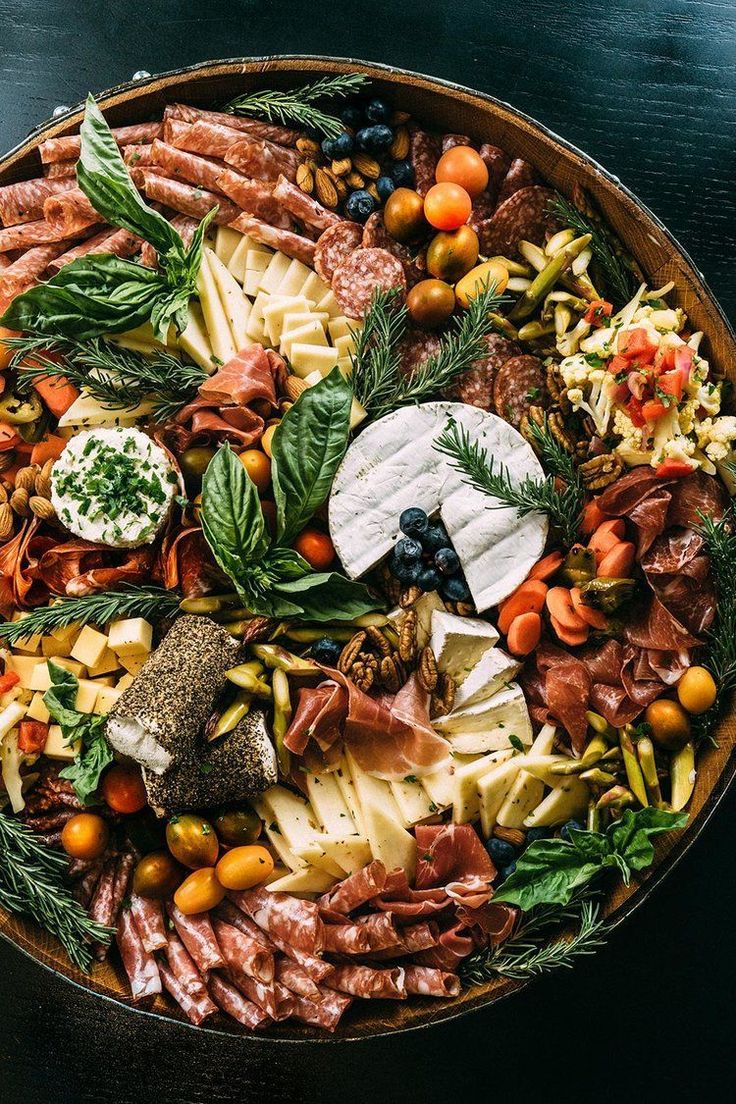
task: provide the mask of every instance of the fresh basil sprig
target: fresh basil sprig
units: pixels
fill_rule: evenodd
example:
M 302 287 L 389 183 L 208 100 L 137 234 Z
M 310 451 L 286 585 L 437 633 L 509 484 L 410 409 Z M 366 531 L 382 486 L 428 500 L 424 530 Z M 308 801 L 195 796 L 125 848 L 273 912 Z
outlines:
M 632 872 L 647 868 L 655 858 L 651 838 L 661 833 L 684 827 L 688 819 L 687 812 L 676 813 L 648 807 L 634 811 L 628 810 L 603 833 L 570 829 L 569 841 L 559 838 L 535 841 L 522 853 L 513 872 L 493 895 L 494 902 L 506 902 L 527 911 L 537 906 L 550 904 L 567 905 L 577 891 L 607 869 L 617 869 L 628 886 Z
M 97 792 L 101 775 L 106 768 L 113 760 L 113 754 L 104 732 L 106 719 L 103 715 L 82 713 L 75 709 L 78 681 L 74 674 L 49 660 L 47 664 L 52 685 L 44 695 L 44 702 L 52 719 L 59 724 L 66 742 L 70 744 L 82 742 L 74 762 L 60 771 L 60 776 L 70 781 L 82 805 L 94 804 L 97 800 Z
M 160 270 L 153 270 L 132 261 L 104 254 L 84 256 L 63 267 L 55 277 L 14 298 L 0 321 L 9 328 L 84 340 L 105 334 L 124 332 L 150 319 L 156 338 L 164 340 L 172 323 L 179 332 L 186 327 L 189 300 L 195 294 L 205 232 L 217 209 L 208 213 L 199 225 L 188 249 L 176 229 L 159 213 L 145 204 L 137 191 L 110 130 L 91 94 L 87 100 L 84 120 L 80 128 L 81 150 L 77 170 L 78 184 L 101 217 L 113 226 L 128 230 L 151 244 L 158 253 Z

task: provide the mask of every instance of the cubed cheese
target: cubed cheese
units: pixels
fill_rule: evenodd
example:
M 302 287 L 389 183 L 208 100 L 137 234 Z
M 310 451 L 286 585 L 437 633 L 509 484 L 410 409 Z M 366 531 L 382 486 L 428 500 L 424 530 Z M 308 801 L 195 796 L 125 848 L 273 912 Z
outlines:
M 47 661 L 37 662 L 28 683 L 28 689 L 43 692 L 47 691 L 52 684 Z M 66 657 L 57 657 L 51 661 L 58 666 L 73 673 L 79 680 L 86 675 L 87 667 L 76 661 L 72 660 Z
M 81 741 L 70 745 L 66 742 L 59 725 L 53 724 L 49 726 L 47 739 L 43 750 L 43 754 L 52 759 L 68 761 L 74 760 L 81 748 Z
M 313 303 L 300 296 L 290 296 L 272 295 L 263 306 L 264 327 L 266 334 L 273 345 L 278 345 L 282 334 L 284 315 L 294 313 L 299 311 L 308 312 Z
M 88 675 L 93 678 L 117 671 L 120 666 L 118 658 L 107 645 L 99 661 L 96 665 L 88 667 Z
M 347 334 L 333 340 L 334 346 L 338 352 L 338 358 L 349 358 L 349 354 L 355 351 L 355 339 L 353 335 Z
M 232 229 L 226 226 L 218 226 L 215 233 L 215 252 L 218 258 L 223 264 L 228 265 L 235 251 L 243 236 L 240 232 Z
M 123 691 L 118 688 L 110 686 L 100 686 L 97 692 L 94 707 L 94 712 L 98 714 L 106 714 L 110 712 L 120 697 Z
M 271 252 L 265 252 L 264 250 L 251 247 L 247 253 L 245 264 L 246 272 L 263 273 L 268 266 L 273 255 Z
M 329 347 L 321 347 L 321 343 L 314 345 L 290 340 L 290 351 L 289 356 L 291 368 L 296 375 L 304 377 L 315 371 L 319 371 L 322 375 L 326 375 L 336 366 L 338 358 L 337 350 Z M 323 339 L 325 331 L 321 331 Z
M 9 654 L 6 659 L 6 673 L 12 672 L 18 675 L 21 687 L 32 688 L 30 685 L 35 670 L 39 663 L 38 657 L 13 654 Z
M 138 655 L 122 656 L 119 657 L 120 666 L 123 667 L 132 680 L 142 669 L 148 657 L 148 653 L 143 653 Z
M 108 641 L 106 636 L 89 625 L 85 625 L 79 634 L 70 654 L 72 658 L 77 660 L 92 669 L 100 662 L 108 647 Z
M 95 705 L 100 689 L 96 683 L 88 679 L 80 678 L 78 682 L 78 686 L 75 704 L 75 708 L 80 712 L 85 713 L 92 713 L 95 709 Z
M 26 717 L 30 719 L 39 721 L 44 723 L 48 723 L 50 716 L 49 712 L 44 702 L 42 693 L 37 691 L 33 695 L 31 702 L 27 709 Z
M 16 641 L 13 645 L 13 649 L 26 653 L 37 653 L 41 646 L 41 634 L 35 633 L 21 640 Z M 27 618 L 28 614 L 23 612 L 17 611 L 13 616 L 12 621 L 17 622 Z
M 48 635 L 58 642 L 68 646 L 70 651 L 82 627 L 81 623 L 72 623 L 67 625 L 58 627 L 49 631 Z
M 330 289 L 322 280 L 316 272 L 310 271 L 301 289 L 300 293 L 308 298 L 313 300 L 317 303 L 324 299 Z
M 125 675 L 121 676 L 115 685 L 118 690 L 122 691 L 130 687 L 133 683 L 135 676 L 131 673 L 126 673 Z M 128 657 L 132 659 L 137 657 Z
M 73 645 L 73 642 L 65 643 L 56 639 L 52 635 L 42 636 L 41 645 L 42 655 L 47 658 L 66 657 L 70 656 Z
M 291 348 L 294 342 L 319 346 L 328 346 L 323 325 L 318 318 L 311 318 L 308 322 L 290 331 L 288 335 L 282 335 L 279 347 L 282 356 L 291 357 Z
M 151 652 L 152 644 L 152 625 L 146 620 L 142 618 L 131 618 L 112 622 L 109 627 L 108 640 L 110 649 L 119 657 L 138 656 Z
M 356 321 L 351 320 L 341 315 L 341 317 L 333 318 L 328 322 L 328 330 L 333 343 L 336 344 L 339 339 L 345 336 L 350 336 L 352 333 L 360 328 L 360 324 Z

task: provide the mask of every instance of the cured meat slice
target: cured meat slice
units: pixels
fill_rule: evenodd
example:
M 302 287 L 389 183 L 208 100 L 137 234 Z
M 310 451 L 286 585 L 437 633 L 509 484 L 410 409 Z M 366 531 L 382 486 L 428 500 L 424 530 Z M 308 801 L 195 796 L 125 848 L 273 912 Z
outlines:
M 130 985 L 133 1001 L 140 1001 L 161 993 L 162 987 L 158 966 L 140 936 L 129 908 L 122 908 L 118 922 L 116 940 L 122 962 Z
M 42 178 L 17 182 L 0 188 L 0 223 L 5 226 L 10 226 L 33 221 L 43 217 L 43 206 L 46 199 L 53 195 L 74 189 L 76 184 L 72 178 L 60 178 L 54 179 Z
M 285 893 L 271 892 L 263 888 L 258 888 L 233 895 L 234 902 L 253 919 L 257 925 L 269 934 L 297 948 L 312 954 L 321 950 L 323 926 L 317 904 L 311 901 L 301 900 Z
M 407 995 L 405 984 L 405 969 L 399 966 L 384 969 L 353 963 L 334 965 L 329 983 L 335 988 L 352 996 L 368 999 L 384 998 L 393 999 L 405 999 Z
M 60 194 L 48 197 L 44 202 L 44 217 L 51 227 L 58 232 L 59 238 L 66 237 L 79 233 L 91 225 L 103 221 L 83 191 L 77 187 Z
M 123 159 L 126 164 L 132 168 L 137 167 L 144 167 L 154 163 L 153 154 L 153 150 L 156 139 L 154 143 L 138 144 L 134 144 L 126 146 L 122 149 Z
M 268 354 L 260 345 L 253 345 L 244 349 L 200 385 L 199 396 L 220 407 L 230 405 L 246 406 L 261 399 L 271 406 L 276 406 L 277 402 L 275 379 L 276 374 Z
M 189 994 L 171 968 L 160 961 L 158 968 L 164 986 L 190 1021 L 198 1026 L 208 1018 L 217 1013 L 217 1008 L 207 993 L 194 997 Z
M 240 215 L 229 222 L 232 228 L 250 236 L 254 240 L 275 250 L 279 250 L 288 256 L 300 261 L 309 267 L 314 267 L 315 253 L 316 246 L 314 242 L 288 230 L 281 229 L 270 225 L 262 220 L 246 215 Z
M 262 943 L 235 927 L 220 920 L 215 920 L 213 926 L 218 943 L 231 972 L 242 971 L 260 982 L 269 983 L 274 979 L 274 956 Z
M 283 175 L 280 175 L 273 190 L 273 197 L 294 217 L 308 226 L 320 231 L 325 230 L 344 221 L 341 216 L 325 207 L 304 192 Z
M 292 227 L 292 220 L 287 212 L 275 196 L 273 186 L 263 181 L 249 179 L 230 169 L 224 169 L 217 174 L 217 187 L 236 203 L 238 207 L 248 215 L 261 219 L 273 226 L 288 230 Z
M 483 222 L 491 217 L 496 206 L 494 197 L 490 190 L 486 190 L 474 198 L 471 214 L 468 221 L 468 225 L 474 230 L 476 234 L 480 234 L 480 227 Z
M 441 155 L 442 149 L 441 140 L 439 136 L 429 134 L 418 128 L 414 128 L 411 133 L 410 140 L 410 157 L 415 179 L 415 189 L 423 198 L 435 182 L 435 174 L 437 163 Z
M 81 139 L 78 134 L 63 137 L 48 139 L 38 146 L 42 163 L 60 162 L 72 160 L 76 160 L 79 156 L 81 148 Z M 112 129 L 112 134 L 119 147 L 134 144 L 145 144 L 160 136 L 162 129 L 162 123 L 141 123 Z
M 398 259 L 401 263 L 406 277 L 407 286 L 411 287 L 426 276 L 426 255 L 421 251 L 416 254 L 412 254 L 411 250 L 391 236 L 385 226 L 382 211 L 376 211 L 368 218 L 363 229 L 362 244 L 364 248 L 379 248 L 384 249 Z
M 238 208 L 228 200 L 207 190 L 191 186 L 180 181 L 161 176 L 147 170 L 143 170 L 143 189 L 147 197 L 193 218 L 200 219 L 217 206 L 218 210 L 214 218 L 215 224 L 222 225 L 230 223 L 238 214 Z
M 497 372 L 493 387 L 493 397 L 496 413 L 518 429 L 523 415 L 527 412 L 530 406 L 543 404 L 545 380 L 541 360 L 533 355 L 518 355 L 506 360 Z
M 34 247 L 26 252 L 0 272 L 0 297 L 16 294 L 25 287 L 36 281 L 65 249 L 64 243 L 52 243 Z
M 339 304 L 347 317 L 358 319 L 363 318 L 370 305 L 371 300 L 375 291 L 399 288 L 403 295 L 406 290 L 406 279 L 401 262 L 385 249 L 358 249 L 335 270 L 332 280 L 332 290 Z
M 546 210 L 553 193 L 550 189 L 535 185 L 520 189 L 498 206 L 490 218 L 479 223 L 478 230 L 481 252 L 486 255 L 500 255 L 512 258 L 517 256 L 519 240 L 524 239 L 539 245 L 544 241 L 546 231 L 555 223 Z
M 157 139 L 152 143 L 150 161 L 143 164 L 152 164 L 164 170 L 174 179 L 213 191 L 218 191 L 217 180 L 223 170 L 222 164 L 175 147 Z
M 292 946 L 278 936 L 271 934 L 270 939 L 274 946 L 286 956 L 299 965 L 310 978 L 319 984 L 329 977 L 331 970 L 331 965 L 319 957 Z
M 261 180 L 276 181 L 282 174 L 290 181 L 295 181 L 297 168 L 301 162 L 301 157 L 296 151 L 275 144 L 266 140 L 239 136 L 238 140 L 228 148 L 224 157 L 225 161 L 248 176 Z
M 276 1021 L 285 1020 L 292 1015 L 298 998 L 277 981 L 266 984 L 258 981 L 243 973 L 239 973 L 232 976 L 232 981 L 243 994 Z
M 329 681 L 314 687 L 303 687 L 299 689 L 296 709 L 284 739 L 285 746 L 295 755 L 303 755 L 310 740 L 314 739 L 325 752 L 334 741 L 334 733 L 339 726 L 347 710 L 347 697 L 345 691 L 337 683 Z
M 494 205 L 503 182 L 510 165 L 510 159 L 503 149 L 492 144 L 487 143 L 480 146 L 479 153 L 489 171 L 489 183 L 488 190 L 492 198 Z
M 717 518 L 721 516 L 726 504 L 726 496 L 724 488 L 714 477 L 700 470 L 696 470 L 693 474 L 676 480 L 670 488 L 671 502 L 667 517 L 667 526 L 680 526 L 687 527 L 700 524 L 702 515 Z
M 407 993 L 425 996 L 448 998 L 458 996 L 460 992 L 460 980 L 455 974 L 424 966 L 408 965 L 404 967 L 404 982 Z
M 501 184 L 496 201 L 499 205 L 522 188 L 530 187 L 535 184 L 536 175 L 531 165 L 522 159 L 513 160 Z
M 208 987 L 209 995 L 216 1005 L 225 1013 L 252 1031 L 270 1021 L 270 1017 L 254 1003 L 246 998 L 237 988 L 219 974 L 213 973 L 208 980 Z
M 453 133 L 443 134 L 441 142 L 442 154 L 458 146 L 464 146 L 473 147 L 473 141 L 466 135 Z
M 89 911 L 90 919 L 110 927 L 113 917 L 115 872 L 116 860 L 112 856 L 106 862 L 91 901 Z
M 206 995 L 206 986 L 194 962 L 181 941 L 175 933 L 169 933 L 165 950 L 167 960 L 172 971 L 186 993 L 191 997 L 195 999 Z
M 321 997 L 320 990 L 316 983 L 302 967 L 288 958 L 282 957 L 275 963 L 275 979 L 292 993 L 312 1001 L 319 1001 Z
M 318 1003 L 299 997 L 295 998 L 292 1015 L 298 1020 L 308 1024 L 320 1027 L 329 1031 L 334 1031 L 342 1015 L 352 1002 L 350 997 L 332 990 L 323 988 L 321 992 L 321 999 Z
M 335 270 L 361 246 L 364 232 L 363 227 L 357 223 L 346 221 L 342 221 L 327 229 L 320 236 L 315 247 L 314 266 L 318 274 L 327 284 L 331 284 Z
M 65 234 L 60 232 L 44 219 L 33 222 L 6 228 L 0 230 L 0 254 L 14 250 L 26 250 L 37 245 L 53 243 L 78 236 L 78 233 Z
M 490 885 L 496 874 L 496 869 L 475 830 L 470 824 L 448 824 L 444 825 L 417 825 L 415 832 L 417 842 L 418 856 L 415 884 L 418 891 L 440 885 L 445 886 L 450 882 L 480 878 Z
M 173 921 L 179 936 L 201 973 L 206 976 L 210 970 L 225 968 L 226 962 L 218 943 L 209 916 L 205 913 L 184 915 L 172 901 L 168 906 L 169 915 Z
M 110 254 L 122 257 L 132 257 L 139 251 L 144 243 L 140 238 L 124 229 L 113 230 L 106 228 L 51 260 L 48 266 L 52 273 L 58 272 L 61 268 L 82 256 L 93 254 Z
M 167 944 L 167 935 L 161 903 L 158 901 L 143 897 L 133 893 L 130 899 L 130 911 L 144 947 L 147 952 L 153 952 L 164 948 Z
M 371 946 L 368 932 L 365 927 L 359 924 L 325 924 L 323 931 L 323 951 L 344 955 L 366 954 L 371 950 Z
M 441 348 L 441 342 L 439 337 L 435 332 L 408 329 L 398 346 L 401 368 L 405 374 L 410 375 L 429 359 L 439 353 Z
M 548 669 L 545 678 L 546 700 L 550 712 L 569 734 L 574 752 L 577 756 L 581 754 L 586 742 L 587 730 L 586 711 L 592 684 L 591 675 L 584 663 L 572 656 L 566 657 Z
M 499 334 L 491 333 L 485 339 L 486 355 L 480 358 L 465 372 L 454 380 L 442 394 L 445 398 L 464 402 L 490 412 L 494 412 L 495 406 L 493 396 L 495 378 L 502 366 L 508 361 L 521 355 L 521 349 L 512 341 Z
M 47 164 L 43 166 L 44 176 L 48 179 L 53 179 L 76 178 L 76 160 L 70 160 Z
M 249 133 L 256 137 L 268 140 L 283 146 L 294 146 L 301 134 L 298 130 L 229 113 L 213 111 L 182 104 L 167 105 L 164 114 L 164 119 L 177 119 L 192 123 L 200 120 L 214 124 L 228 127 L 238 131 Z
M 358 917 L 356 923 L 366 931 L 371 952 L 379 952 L 402 945 L 402 938 L 397 929 L 391 914 L 378 912 Z
M 642 648 L 650 648 L 659 650 L 676 651 L 697 646 L 702 642 L 690 633 L 669 611 L 656 596 L 652 595 L 650 603 L 640 605 L 624 628 L 624 636 L 629 643 Z

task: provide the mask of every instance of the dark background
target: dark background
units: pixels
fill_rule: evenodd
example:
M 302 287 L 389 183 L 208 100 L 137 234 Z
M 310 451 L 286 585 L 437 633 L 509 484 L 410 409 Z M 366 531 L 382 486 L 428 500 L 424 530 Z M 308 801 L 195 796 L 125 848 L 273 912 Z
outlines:
M 597 956 L 539 982 L 531 990 L 488 1012 L 419 1033 L 348 1046 L 276 1047 L 256 1040 L 215 1038 L 178 1025 L 168 1026 L 82 992 L 0 943 L 0 1100 L 19 1104 L 171 1102 L 271 1101 L 426 1102 L 443 1100 L 708 1101 L 733 1095 L 734 1058 L 734 829 L 736 794 L 733 790 L 678 868 Z M 397 0 L 202 0 L 166 3 L 161 0 L 0 0 L 0 150 L 12 146 L 61 103 L 70 105 L 145 68 L 154 73 L 212 58 L 277 53 L 345 55 L 389 63 L 475 86 L 520 108 L 596 158 L 637 194 L 684 244 L 732 320 L 736 312 L 734 175 L 736 168 L 736 6 L 732 0 Z

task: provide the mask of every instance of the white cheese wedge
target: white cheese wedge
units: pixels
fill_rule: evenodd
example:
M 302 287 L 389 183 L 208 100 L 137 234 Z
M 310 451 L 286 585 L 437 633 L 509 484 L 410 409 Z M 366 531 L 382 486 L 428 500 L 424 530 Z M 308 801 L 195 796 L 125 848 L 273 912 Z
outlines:
M 359 835 L 342 837 L 330 836 L 326 834 L 318 834 L 315 838 L 315 843 L 344 870 L 346 874 L 351 874 L 361 869 L 371 861 L 372 855 L 369 842 L 366 836 Z
M 259 289 L 270 294 L 274 294 L 285 277 L 291 263 L 292 259 L 279 252 L 275 252 L 272 256 L 260 279 Z
M 356 830 L 352 815 L 340 789 L 334 772 L 327 772 L 320 775 L 309 773 L 305 776 L 309 799 L 316 818 L 323 832 L 341 837 L 353 834 Z
M 263 823 L 263 829 L 273 850 L 284 865 L 292 871 L 300 870 L 307 867 L 306 861 L 297 855 L 289 848 L 271 811 L 262 801 L 253 801 L 253 807 Z
M 219 260 L 226 266 L 231 260 L 236 248 L 244 236 L 241 233 L 226 226 L 218 226 L 215 233 L 215 245 L 214 250 Z
M 459 824 L 467 823 L 478 818 L 480 807 L 480 799 L 478 789 L 479 781 L 492 770 L 512 757 L 513 751 L 510 749 L 494 752 L 468 763 L 456 766 L 452 779 L 453 822 Z
M 453 706 L 454 711 L 461 710 L 490 699 L 509 686 L 521 668 L 521 663 L 499 648 L 493 648 L 486 652 L 470 671 L 457 688 Z
M 267 884 L 266 888 L 273 892 L 287 892 L 296 897 L 324 893 L 334 885 L 337 879 L 325 871 L 318 868 L 310 866 L 288 874 L 276 880 Z
M 103 405 L 88 392 L 82 391 L 65 413 L 61 417 L 58 424 L 60 428 L 74 427 L 85 428 L 112 428 L 132 426 L 148 417 L 154 411 L 154 404 L 146 400 L 134 406 L 114 409 Z
M 310 271 L 299 293 L 313 300 L 317 303 L 323 301 L 330 291 L 330 289 L 319 276 L 316 272 Z
M 590 792 L 585 783 L 573 776 L 560 781 L 526 817 L 523 822 L 524 828 L 541 827 L 552 827 L 563 824 L 570 819 L 581 817 L 586 811 Z
M 447 611 L 441 603 L 438 608 L 433 609 L 431 616 L 431 633 L 429 642 L 437 661 L 438 669 L 452 678 L 459 689 L 480 661 L 499 640 L 499 634 L 491 624 L 480 619 L 461 617 Z
M 210 263 L 207 250 L 204 249 L 197 279 L 197 289 L 210 344 L 216 358 L 224 364 L 233 358 L 237 352 L 226 313 L 221 301 Z
M 245 296 L 241 287 L 222 261 L 212 251 L 208 251 L 207 258 L 230 329 L 236 351 L 240 351 L 252 342 L 247 336 L 247 325 L 251 307 L 251 303 Z
M 547 530 L 546 517 L 536 513 L 519 520 L 515 508 L 490 508 L 494 501 L 467 485 L 448 459 L 433 447 L 451 417 L 469 433 L 470 437 L 507 468 L 515 484 L 528 476 L 539 479 L 545 477 L 540 463 L 523 437 L 503 419 L 463 403 L 435 402 L 399 409 L 374 423 L 355 439 L 336 474 L 330 499 L 329 518 L 331 536 L 343 565 L 350 576 L 357 579 L 375 566 L 391 550 L 399 536 L 399 516 L 406 507 L 419 506 L 431 514 L 440 513 L 461 563 L 476 606 L 480 612 L 497 604 L 520 584 L 543 552 Z
M 526 746 L 532 743 L 531 723 L 523 693 L 519 684 L 511 683 L 492 697 L 440 717 L 433 721 L 433 726 L 451 742 L 453 750 L 465 754 L 482 753 L 512 746 L 509 737 L 514 736 Z

